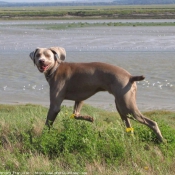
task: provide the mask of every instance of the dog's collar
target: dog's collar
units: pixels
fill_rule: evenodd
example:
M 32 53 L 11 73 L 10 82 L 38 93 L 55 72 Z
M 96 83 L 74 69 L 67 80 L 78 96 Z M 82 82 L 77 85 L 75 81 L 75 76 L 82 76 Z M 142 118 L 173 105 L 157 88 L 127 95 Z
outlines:
M 53 75 L 55 71 L 56 71 L 59 66 L 59 62 L 55 67 L 54 65 L 54 68 L 49 71 L 49 72 L 45 74 L 46 80 L 48 81 L 51 76 L 52 75 Z

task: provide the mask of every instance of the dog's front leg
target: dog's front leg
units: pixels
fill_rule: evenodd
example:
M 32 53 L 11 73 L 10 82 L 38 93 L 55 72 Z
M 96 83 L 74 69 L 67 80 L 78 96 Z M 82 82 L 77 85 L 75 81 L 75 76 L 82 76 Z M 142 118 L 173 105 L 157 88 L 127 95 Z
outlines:
M 73 115 L 74 113 L 74 118 L 78 120 L 85 120 L 91 122 L 95 121 L 94 120 L 91 116 L 84 116 L 80 115 L 80 111 L 82 107 L 83 103 L 83 101 L 75 101 Z
M 73 113 L 77 116 L 81 115 L 80 114 L 81 109 L 83 105 L 83 101 L 75 101 L 74 108 L 74 109 Z
M 47 116 L 46 123 L 45 123 L 47 127 L 48 125 L 49 129 L 53 124 L 53 122 L 54 122 L 57 115 L 60 111 L 60 107 L 63 100 L 60 100 L 55 103 L 51 102 L 49 110 Z
M 49 129 L 53 124 L 53 122 L 54 122 L 56 117 L 60 110 L 56 111 L 54 111 L 50 106 L 50 108 L 47 115 L 46 123 L 45 123 L 47 127 L 48 125 Z

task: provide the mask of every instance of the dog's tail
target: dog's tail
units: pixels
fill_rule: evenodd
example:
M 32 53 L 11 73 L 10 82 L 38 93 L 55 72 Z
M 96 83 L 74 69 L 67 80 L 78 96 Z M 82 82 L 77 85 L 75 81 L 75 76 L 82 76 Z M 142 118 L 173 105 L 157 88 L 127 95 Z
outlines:
M 141 81 L 145 79 L 146 78 L 142 75 L 143 76 L 131 76 L 130 81 L 132 83 L 136 81 Z

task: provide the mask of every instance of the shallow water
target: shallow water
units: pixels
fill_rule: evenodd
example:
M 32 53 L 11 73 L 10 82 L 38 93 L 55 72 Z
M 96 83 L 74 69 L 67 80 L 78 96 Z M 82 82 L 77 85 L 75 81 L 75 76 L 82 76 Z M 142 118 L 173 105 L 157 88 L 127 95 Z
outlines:
M 60 30 L 53 30 L 37 29 L 30 27 L 17 25 L 17 24 L 50 23 L 56 23 L 56 21 L 20 21 L 6 22 L 0 21 L 0 59 L 1 63 L 0 74 L 0 103 L 31 103 L 42 104 L 48 106 L 49 104 L 49 87 L 45 79 L 43 74 L 39 73 L 37 69 L 33 64 L 28 55 L 32 51 L 37 47 L 42 47 L 61 46 L 65 48 L 67 52 L 67 61 L 74 62 L 83 62 L 100 61 L 109 63 L 120 66 L 124 68 L 134 75 L 142 75 L 146 76 L 146 80 L 138 83 L 137 103 L 141 111 L 145 110 L 160 109 L 175 110 L 175 55 L 175 27 L 94 27 Z M 115 109 L 114 98 L 107 93 L 98 93 L 85 102 L 100 107 L 113 110 Z M 63 104 L 74 104 L 71 102 L 67 102 Z

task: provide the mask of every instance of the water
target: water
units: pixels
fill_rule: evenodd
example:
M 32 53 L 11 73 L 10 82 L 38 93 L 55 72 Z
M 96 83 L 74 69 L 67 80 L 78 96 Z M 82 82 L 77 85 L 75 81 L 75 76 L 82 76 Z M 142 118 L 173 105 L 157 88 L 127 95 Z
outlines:
M 61 46 L 65 48 L 67 52 L 67 56 L 66 61 L 75 62 L 83 62 L 100 61 L 120 66 L 124 68 L 134 75 L 142 75 L 146 76 L 146 80 L 138 83 L 137 103 L 140 110 L 144 111 L 147 110 L 160 109 L 175 110 L 175 56 L 175 27 L 94 27 L 60 30 L 47 30 L 43 28 L 36 29 L 27 25 L 41 23 L 41 24 L 65 22 L 65 21 L 8 21 L 0 21 L 0 66 L 0 103 L 16 104 L 21 103 L 33 103 L 49 106 L 49 87 L 44 77 L 44 75 L 39 72 L 29 57 L 29 53 L 37 47 L 42 47 Z M 115 110 L 114 99 L 111 95 L 106 92 L 101 92 L 87 100 L 86 103 L 107 109 Z M 63 103 L 67 105 L 71 105 L 74 103 L 67 101 Z M 94 22 L 93 20 L 88 22 Z

